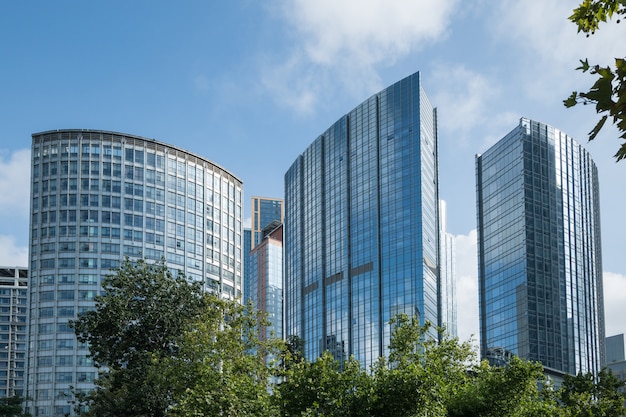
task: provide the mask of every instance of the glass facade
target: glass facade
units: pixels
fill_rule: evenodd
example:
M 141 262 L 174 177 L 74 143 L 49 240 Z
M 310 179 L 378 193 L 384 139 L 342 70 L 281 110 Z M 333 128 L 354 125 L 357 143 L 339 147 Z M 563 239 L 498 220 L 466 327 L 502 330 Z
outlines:
M 502 352 L 541 362 L 546 367 L 563 373 L 598 372 L 604 363 L 604 322 L 600 234 L 599 190 L 597 169 L 589 154 L 573 139 L 557 129 L 538 122 L 523 118 L 517 127 L 487 151 L 476 158 L 477 184 L 478 252 L 481 353 L 484 359 L 494 352 Z
M 263 239 L 250 253 L 250 263 L 249 268 L 250 280 L 249 291 L 246 295 L 253 303 L 257 309 L 266 313 L 271 325 L 266 329 L 266 333 L 259 335 L 262 339 L 273 333 L 276 338 L 283 339 L 283 226 L 279 222 L 277 227 L 266 233 Z
M 441 316 L 441 321 L 446 325 L 446 329 L 450 336 L 454 337 L 458 337 L 457 320 L 457 306 L 456 283 L 456 244 L 454 235 L 447 232 L 446 223 L 447 215 L 446 202 L 440 199 L 440 219 L 441 223 L 440 230 L 440 246 L 441 250 L 440 259 L 440 278 Z
M 82 312 L 94 307 L 94 297 L 101 291 L 100 281 L 126 256 L 157 261 L 165 258 L 170 269 L 183 271 L 190 280 L 202 281 L 208 290 L 219 292 L 225 297 L 234 298 L 242 294 L 242 182 L 232 174 L 208 160 L 175 147 L 149 139 L 112 132 L 89 130 L 58 130 L 34 134 L 32 141 L 29 316 L 28 391 L 31 413 L 35 416 L 62 415 L 73 412 L 68 402 L 70 386 L 83 391 L 91 388 L 98 373 L 88 357 L 88 347 L 78 343 L 67 322 Z
M 278 221 L 283 224 L 284 218 L 284 208 L 283 199 L 260 197 L 254 196 L 252 199 L 252 216 L 251 221 L 253 240 L 250 247 L 253 248 L 263 240 L 263 229 L 274 221 Z
M 270 227 L 272 230 L 284 222 L 284 199 L 253 196 L 251 200 L 251 229 L 244 229 L 244 265 L 244 296 L 246 300 L 251 298 L 254 302 L 255 296 L 251 296 L 252 286 L 257 286 L 256 280 L 261 277 L 251 274 L 249 267 L 250 263 L 257 261 L 250 259 L 251 252 L 257 245 L 261 244 L 267 233 L 266 227 Z
M 312 143 L 296 160 L 285 175 L 285 238 L 286 336 L 297 335 L 304 341 L 305 357 L 311 360 L 327 349 L 340 360 L 352 354 L 366 366 L 373 364 L 381 354 L 387 354 L 390 335 L 390 319 L 400 313 L 418 316 L 421 322 L 440 324 L 439 232 L 437 145 L 436 113 L 421 86 L 419 73 L 415 73 L 371 97 L 335 123 Z

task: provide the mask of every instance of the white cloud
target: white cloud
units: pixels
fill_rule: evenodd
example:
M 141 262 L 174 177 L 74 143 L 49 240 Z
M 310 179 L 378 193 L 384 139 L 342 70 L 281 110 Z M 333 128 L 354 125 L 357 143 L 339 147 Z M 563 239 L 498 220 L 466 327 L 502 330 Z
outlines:
M 333 0 L 320 0 L 313 2 L 306 0 L 294 0 L 286 2 L 285 13 L 303 37 L 303 45 L 309 60 L 313 63 L 331 67 L 350 63 L 369 66 L 394 60 L 407 54 L 423 43 L 436 40 L 443 35 L 456 2 L 450 1 L 374 0 L 344 0 L 340 2 Z
M 606 334 L 608 336 L 614 335 L 622 333 L 626 334 L 626 304 L 626 275 L 617 273 L 608 272 L 604 272 L 603 277 L 604 295 Z
M 466 235 L 455 235 L 456 249 L 457 303 L 457 328 L 460 341 L 465 341 L 473 338 L 474 345 L 479 343 L 479 326 L 478 293 L 477 258 L 477 233 L 475 228 Z
M 626 25 L 611 23 L 604 24 L 596 34 L 587 38 L 583 33 L 577 33 L 577 27 L 567 19 L 577 3 L 563 2 L 553 2 L 541 0 L 529 0 L 524 2 L 514 1 L 499 2 L 498 7 L 493 8 L 494 36 L 502 42 L 510 42 L 510 47 L 519 52 L 520 59 L 517 70 L 525 79 L 519 91 L 539 99 L 552 99 L 555 91 L 568 91 L 587 88 L 592 82 L 592 78 L 574 70 L 579 64 L 579 60 L 588 56 L 590 63 L 612 64 L 615 57 L 623 54 L 621 39 L 626 38 Z
M 428 44 L 435 42 L 446 36 L 446 31 L 458 0 L 428 0 L 418 2 L 410 0 L 344 0 L 339 2 L 332 0 L 285 0 L 282 4 L 282 17 L 292 28 L 294 47 L 292 52 L 278 64 L 269 65 L 263 72 L 263 85 L 284 105 L 290 106 L 303 113 L 312 113 L 320 100 L 320 91 L 328 91 L 330 80 L 340 83 L 349 94 L 362 95 L 380 88 L 380 82 L 376 67 L 392 65 L 400 59 Z
M 493 108 L 495 103 L 500 102 L 501 88 L 495 77 L 474 71 L 462 65 L 448 63 L 435 65 L 428 83 L 433 86 L 431 97 L 438 109 L 438 118 L 442 131 L 446 132 L 452 146 L 456 147 L 460 146 L 467 147 L 471 145 L 472 149 L 479 150 L 485 149 L 501 137 L 503 133 L 515 126 L 520 117 L 517 113 L 501 108 Z M 477 140 L 476 128 L 480 130 L 480 135 L 483 139 L 482 143 Z
M 601 25 L 600 30 L 594 35 L 588 37 L 582 32 L 578 33 L 576 25 L 568 20 L 576 4 L 565 2 L 546 2 L 542 0 L 529 0 L 524 2 L 510 1 L 499 3 L 499 8 L 494 9 L 499 18 L 493 20 L 497 23 L 493 26 L 498 35 L 513 40 L 524 48 L 530 48 L 540 55 L 536 57 L 555 63 L 567 64 L 573 62 L 577 62 L 578 58 L 587 56 L 594 60 L 606 60 L 611 59 L 622 44 L 617 40 L 626 32 L 626 28 L 613 22 Z
M 312 114 L 314 111 L 319 101 L 320 88 L 322 76 L 325 71 L 319 70 L 316 77 L 311 67 L 307 72 L 303 67 L 304 60 L 301 54 L 295 54 L 286 61 L 280 64 L 268 67 L 263 71 L 261 80 L 263 87 L 273 95 L 275 100 L 281 105 L 288 108 L 292 108 L 296 112 L 302 114 Z
M 5 266 L 11 266 L 28 267 L 28 247 L 21 247 L 16 245 L 15 238 L 12 236 L 0 235 L 0 265 Z
M 0 197 L 0 214 L 5 213 L 9 213 L 13 214 L 17 211 L 28 212 L 29 208 L 30 186 L 30 165 L 31 161 L 29 149 L 22 149 L 11 152 L 7 151 L 0 151 Z

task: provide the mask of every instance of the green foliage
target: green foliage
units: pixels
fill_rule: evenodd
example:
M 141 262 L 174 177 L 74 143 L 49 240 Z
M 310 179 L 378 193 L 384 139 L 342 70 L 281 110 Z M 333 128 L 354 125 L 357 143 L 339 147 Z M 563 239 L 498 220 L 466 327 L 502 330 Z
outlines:
M 73 324 L 79 340 L 90 344 L 90 351 L 101 371 L 94 391 L 78 397 L 77 408 L 83 416 L 174 417 L 203 416 L 250 417 L 290 416 L 363 417 L 434 417 L 497 416 L 532 417 L 617 416 L 624 412 L 623 398 L 616 390 L 622 384 L 605 371 L 596 378 L 581 375 L 566 378 L 563 388 L 556 392 L 549 387 L 539 391 L 537 383 L 543 381 L 541 365 L 514 358 L 507 367 L 492 367 L 486 362 L 477 365 L 470 345 L 449 337 L 441 330 L 404 315 L 394 318 L 388 358 L 381 358 L 368 372 L 353 357 L 339 363 L 328 351 L 311 363 L 304 358 L 301 339 L 294 337 L 285 342 L 260 337 L 268 324 L 265 317 L 250 305 L 245 306 L 204 293 L 198 284 L 190 284 L 183 278 L 174 278 L 163 262 L 152 265 L 141 260 L 134 264 L 127 259 L 103 284 L 105 293 L 97 298 L 96 309 L 81 315 Z M 15 406 L 8 415 L 21 415 Z
M 612 18 L 614 14 L 625 15 L 626 1 L 622 0 L 584 0 L 573 12 L 569 20 L 576 24 L 579 32 L 589 33 L 593 34 L 599 28 L 599 24 Z
M 369 412 L 372 390 L 370 377 L 354 358 L 350 358 L 342 364 L 334 359 L 328 351 L 312 362 L 302 360 L 287 360 L 288 365 L 283 375 L 284 380 L 276 387 L 276 394 L 273 399 L 280 409 L 280 416 L 370 416 Z
M 223 416 L 234 417 L 273 416 L 277 414 L 277 409 L 270 402 L 270 382 L 275 370 L 273 364 L 281 344 L 275 339 L 259 340 L 258 335 L 264 333 L 259 330 L 269 325 L 265 318 L 250 305 L 244 306 L 234 301 L 220 300 L 217 296 L 207 295 L 208 307 L 204 313 L 184 335 L 180 341 L 181 350 L 179 354 L 165 359 L 155 358 L 154 368 L 159 372 L 155 377 L 157 384 L 172 388 L 174 401 L 170 412 L 171 416 Z
M 575 91 L 564 101 L 564 105 L 569 108 L 581 103 L 586 104 L 595 104 L 596 112 L 603 115 L 589 134 L 589 140 L 594 140 L 610 117 L 620 133 L 619 137 L 626 141 L 626 62 L 625 58 L 615 58 L 615 67 L 595 65 L 590 65 L 587 59 L 580 61 L 582 65 L 576 69 L 597 76 L 596 80 L 590 89 L 586 92 L 579 92 Z M 626 0 L 584 0 L 573 12 L 569 19 L 577 25 L 579 31 L 592 35 L 598 29 L 601 22 L 606 22 L 615 15 L 626 15 Z M 626 143 L 623 142 L 615 155 L 618 162 L 626 157 Z M 617 19 L 618 24 L 621 19 Z
M 398 315 L 391 323 L 394 328 L 390 342 L 389 361 L 381 359 L 374 368 L 374 384 L 377 400 L 373 407 L 375 416 L 446 416 L 446 405 L 457 389 L 468 378 L 467 367 L 475 357 L 468 342 L 460 344 L 457 339 L 451 339 L 438 328 L 439 341 L 429 335 L 431 325 L 420 326 L 418 319 L 414 317 L 410 319 L 405 315 Z
M 113 275 L 109 276 L 102 282 L 104 294 L 96 297 L 96 308 L 80 315 L 78 319 L 71 323 L 80 342 L 89 344 L 90 354 L 96 365 L 101 368 L 99 378 L 96 382 L 96 389 L 86 395 L 77 395 L 79 409 L 87 416 L 165 416 L 171 401 L 171 388 L 155 384 L 154 364 L 160 360 L 178 355 L 181 349 L 178 340 L 200 316 L 206 308 L 206 300 L 199 284 L 187 282 L 183 275 L 174 278 L 164 263 L 150 264 L 141 259 L 135 264 L 127 258 Z
M 551 395 L 542 395 L 538 388 L 538 382 L 544 380 L 541 364 L 522 360 L 514 356 L 507 367 L 492 367 L 484 360 L 472 373 L 472 378 L 467 379 L 450 401 L 448 407 L 448 416 L 453 417 L 479 416 L 486 417 L 511 416 L 541 416 L 556 415 L 556 403 Z M 542 394 L 550 394 L 552 389 L 547 387 Z
M 20 396 L 15 396 L 11 397 L 6 397 L 0 398 L 0 417 L 30 417 L 30 414 L 23 412 L 23 406 L 24 398 Z
M 590 374 L 566 375 L 563 384 L 559 393 L 559 399 L 565 407 L 565 416 L 569 417 L 580 416 L 594 416 L 617 417 L 626 414 L 626 409 L 624 406 L 624 396 L 617 390 L 625 385 L 611 373 L 604 368 L 596 378 Z

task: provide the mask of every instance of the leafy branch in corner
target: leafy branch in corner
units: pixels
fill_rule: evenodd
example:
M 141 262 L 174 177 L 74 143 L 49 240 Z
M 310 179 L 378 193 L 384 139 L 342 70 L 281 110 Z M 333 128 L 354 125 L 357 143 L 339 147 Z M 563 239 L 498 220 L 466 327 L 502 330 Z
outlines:
M 580 60 L 581 65 L 577 70 L 597 76 L 596 81 L 588 91 L 584 92 L 575 91 L 564 101 L 564 105 L 569 108 L 581 103 L 584 105 L 595 104 L 596 112 L 603 115 L 589 134 L 589 140 L 595 139 L 609 118 L 618 129 L 621 138 L 624 142 L 614 156 L 619 161 L 626 158 L 626 58 L 615 58 L 615 67 L 595 65 L 590 65 L 587 59 Z M 588 36 L 595 33 L 601 22 L 606 22 L 617 15 L 616 23 L 620 23 L 620 17 L 626 15 L 626 0 L 584 0 L 568 19 L 576 24 L 579 32 L 584 32 Z

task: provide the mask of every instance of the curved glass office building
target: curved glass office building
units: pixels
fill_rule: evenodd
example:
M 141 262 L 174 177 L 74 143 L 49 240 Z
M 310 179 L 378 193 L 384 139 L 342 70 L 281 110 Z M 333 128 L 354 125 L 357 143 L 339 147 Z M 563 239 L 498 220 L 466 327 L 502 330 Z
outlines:
M 415 73 L 369 98 L 326 130 L 298 157 L 285 175 L 285 238 L 286 336 L 296 335 L 303 340 L 305 356 L 311 360 L 327 349 L 339 360 L 355 355 L 366 367 L 373 364 L 381 354 L 387 354 L 390 335 L 390 319 L 400 313 L 417 316 L 422 323 L 440 324 L 439 273 L 439 232 L 436 112 L 421 86 L 419 73 Z
M 590 154 L 572 138 L 554 127 L 522 117 L 519 125 L 487 151 L 476 158 L 477 182 L 478 252 L 481 356 L 499 362 L 514 354 L 526 359 L 540 361 L 546 369 L 557 373 L 599 372 L 604 363 L 604 329 L 598 172 Z
M 202 157 L 155 140 L 120 133 L 92 130 L 55 130 L 32 135 L 32 169 L 30 249 L 30 314 L 27 394 L 30 400 L 30 412 L 35 416 L 56 416 L 74 413 L 68 402 L 69 389 L 90 390 L 97 375 L 85 346 L 79 344 L 67 322 L 82 312 L 94 307 L 94 296 L 99 293 L 101 279 L 117 266 L 124 256 L 145 258 L 157 261 L 164 257 L 170 269 L 183 271 L 191 279 L 203 282 L 208 290 L 221 292 L 224 297 L 238 297 L 242 290 L 242 182 L 231 173 Z

